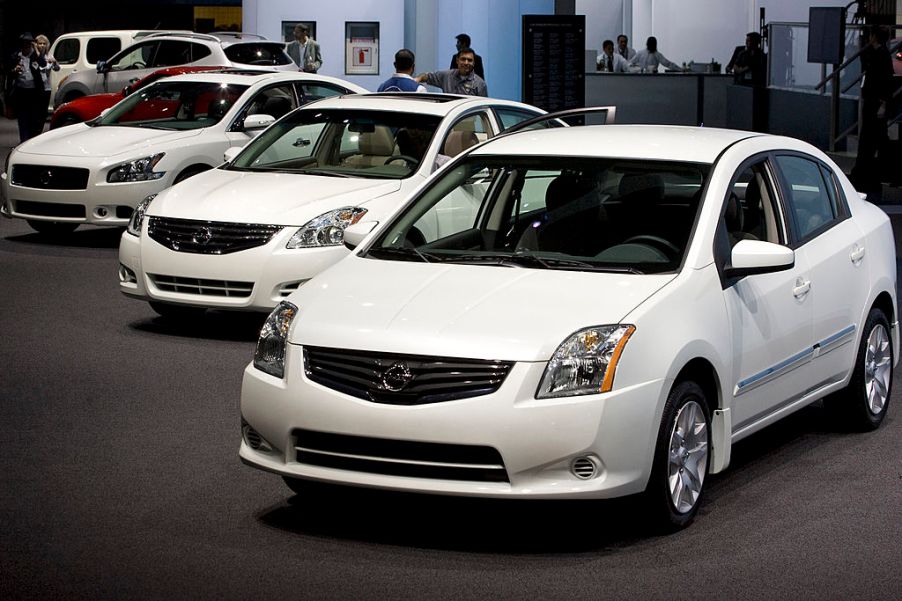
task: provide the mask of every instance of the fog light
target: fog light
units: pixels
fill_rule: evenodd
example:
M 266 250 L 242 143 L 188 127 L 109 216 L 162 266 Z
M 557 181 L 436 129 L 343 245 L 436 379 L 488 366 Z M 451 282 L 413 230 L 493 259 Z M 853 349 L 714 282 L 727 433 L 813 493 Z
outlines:
M 242 435 L 245 442 L 249 447 L 256 451 L 268 453 L 274 452 L 272 446 L 255 430 L 242 418 Z
M 599 472 L 599 467 L 596 461 L 591 456 L 576 457 L 571 463 L 570 469 L 572 474 L 577 478 L 583 480 L 588 480 L 596 477 Z
M 118 271 L 119 279 L 121 283 L 130 284 L 137 284 L 137 280 L 135 272 L 130 269 L 124 265 L 120 263 Z

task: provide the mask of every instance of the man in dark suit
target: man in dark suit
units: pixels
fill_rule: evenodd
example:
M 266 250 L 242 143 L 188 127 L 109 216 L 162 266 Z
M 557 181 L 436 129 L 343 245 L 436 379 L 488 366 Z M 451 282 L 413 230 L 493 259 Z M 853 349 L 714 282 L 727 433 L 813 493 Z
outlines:
M 458 53 L 465 48 L 472 48 L 470 35 L 463 33 L 456 35 L 456 46 Z M 482 60 L 481 56 L 474 52 L 475 62 L 475 66 L 474 71 L 480 78 L 485 79 Z M 457 69 L 457 53 L 455 53 L 452 58 L 449 69 Z

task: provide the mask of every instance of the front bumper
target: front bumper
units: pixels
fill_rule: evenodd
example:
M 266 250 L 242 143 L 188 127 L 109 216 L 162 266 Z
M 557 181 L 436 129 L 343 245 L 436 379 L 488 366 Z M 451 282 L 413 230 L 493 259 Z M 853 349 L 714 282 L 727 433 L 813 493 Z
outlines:
M 658 380 L 603 394 L 536 401 L 534 394 L 546 363 L 516 363 L 501 388 L 493 394 L 449 402 L 409 406 L 379 404 L 351 397 L 308 380 L 303 373 L 302 346 L 288 345 L 285 380 L 276 379 L 250 366 L 244 372 L 241 400 L 242 419 L 273 448 L 272 453 L 253 449 L 243 437 L 238 455 L 248 465 L 285 476 L 359 486 L 430 493 L 490 497 L 567 498 L 609 498 L 641 492 L 648 482 L 663 403 L 663 380 Z M 398 441 L 491 447 L 500 453 L 508 481 L 474 481 L 388 474 L 321 466 L 299 461 L 297 448 L 306 446 L 300 430 Z M 584 481 L 571 472 L 573 459 L 589 457 L 599 468 L 593 478 Z
M 139 182 L 109 184 L 105 181 L 107 169 L 91 168 L 86 189 L 52 189 L 25 187 L 12 184 L 9 173 L 3 174 L 0 185 L 5 202 L 4 216 L 33 220 L 63 222 L 109 226 L 125 226 L 138 203 L 148 195 L 158 193 L 171 185 L 175 175 L 167 172 L 161 179 Z
M 224 255 L 202 254 L 173 251 L 147 237 L 145 225 L 140 238 L 124 232 L 121 239 L 119 252 L 120 270 L 120 291 L 128 296 L 149 301 L 232 310 L 269 311 L 306 281 L 348 254 L 345 246 L 297 249 L 286 249 L 285 245 L 299 226 L 285 227 L 263 246 Z

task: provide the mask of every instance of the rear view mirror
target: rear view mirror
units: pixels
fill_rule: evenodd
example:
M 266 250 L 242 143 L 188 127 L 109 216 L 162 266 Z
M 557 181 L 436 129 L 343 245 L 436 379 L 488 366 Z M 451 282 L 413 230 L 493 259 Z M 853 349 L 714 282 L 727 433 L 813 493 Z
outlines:
M 246 132 L 250 131 L 261 130 L 267 127 L 276 120 L 273 116 L 265 114 L 254 114 L 245 118 L 244 123 L 244 129 Z
M 234 146 L 227 149 L 224 153 L 223 158 L 226 163 L 231 163 L 234 158 L 239 154 L 243 147 L 238 146 Z
M 366 222 L 359 222 L 348 227 L 344 230 L 343 239 L 344 244 L 349 250 L 353 250 L 362 243 L 365 238 L 373 231 L 378 224 L 376 221 L 368 221 Z
M 788 247 L 768 242 L 755 240 L 740 240 L 733 248 L 731 254 L 731 265 L 724 269 L 724 275 L 728 277 L 739 277 L 747 275 L 776 272 L 791 269 L 794 265 L 794 251 Z

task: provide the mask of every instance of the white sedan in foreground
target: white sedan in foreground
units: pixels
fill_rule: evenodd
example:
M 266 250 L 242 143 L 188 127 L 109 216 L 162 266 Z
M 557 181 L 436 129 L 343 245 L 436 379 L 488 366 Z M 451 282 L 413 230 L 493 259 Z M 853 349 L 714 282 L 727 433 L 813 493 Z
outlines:
M 858 196 L 848 180 L 822 152 L 799 140 L 737 131 L 656 126 L 592 126 L 515 133 L 481 145 L 445 169 L 389 220 L 375 228 L 364 219 L 344 233 L 356 251 L 282 302 L 269 317 L 243 379 L 241 460 L 282 476 L 294 491 L 306 480 L 440 494 L 528 498 L 603 498 L 642 493 L 651 519 L 666 529 L 687 526 L 699 508 L 708 475 L 728 468 L 732 444 L 820 398 L 853 429 L 877 429 L 886 414 L 898 345 L 895 246 L 887 215 Z M 460 215 L 456 198 L 463 193 L 479 197 L 468 215 Z
M 240 151 L 228 164 L 202 174 L 140 204 L 120 244 L 120 290 L 129 297 L 146 300 L 164 316 L 188 318 L 209 308 L 269 311 L 310 278 L 349 253 L 342 243 L 343 229 L 361 219 L 378 220 L 389 214 L 434 171 L 437 165 L 513 124 L 543 114 L 538 108 L 510 101 L 463 96 L 400 93 L 350 96 L 326 99 L 287 115 Z M 471 206 L 475 199 L 460 197 L 461 206 Z
M 52 130 L 19 145 L 10 153 L 0 179 L 0 213 L 7 217 L 25 218 L 33 229 L 46 234 L 63 234 L 74 230 L 81 224 L 126 226 L 136 206 L 146 197 L 220 164 L 226 149 L 243 146 L 263 128 L 301 104 L 328 96 L 365 92 L 364 88 L 335 78 L 304 73 L 223 72 L 182 75 L 164 79 L 130 95 L 92 121 Z

